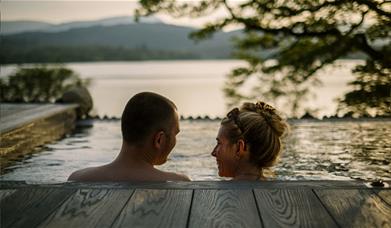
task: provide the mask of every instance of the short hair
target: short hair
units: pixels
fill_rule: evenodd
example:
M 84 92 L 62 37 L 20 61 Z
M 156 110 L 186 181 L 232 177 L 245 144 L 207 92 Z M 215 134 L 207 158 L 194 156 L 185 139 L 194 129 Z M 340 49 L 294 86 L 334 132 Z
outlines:
M 260 168 L 269 168 L 276 162 L 282 149 L 281 138 L 286 134 L 289 129 L 289 125 L 281 117 L 277 112 L 277 110 L 271 106 L 261 101 L 256 103 L 244 103 L 240 108 L 235 108 L 227 114 L 227 116 L 222 120 L 221 124 L 227 127 L 227 132 L 226 136 L 230 143 L 235 143 L 242 138 L 249 147 L 250 157 L 250 162 Z
M 123 140 L 129 143 L 136 144 L 142 144 L 151 133 L 161 130 L 168 131 L 172 129 L 174 121 L 174 114 L 177 108 L 174 103 L 167 98 L 158 94 L 150 92 L 143 92 L 135 95 L 128 101 L 123 112 L 121 120 L 121 128 Z

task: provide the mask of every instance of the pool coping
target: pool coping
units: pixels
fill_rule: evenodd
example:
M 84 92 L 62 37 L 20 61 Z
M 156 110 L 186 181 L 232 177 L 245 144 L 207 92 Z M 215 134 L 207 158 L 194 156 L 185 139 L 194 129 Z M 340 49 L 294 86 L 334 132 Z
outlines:
M 4 109 L 4 107 L 13 109 L 17 110 L 11 115 L 0 116 L 0 136 L 6 133 L 21 127 L 32 122 L 52 116 L 70 110 L 75 110 L 80 105 L 74 104 L 49 104 L 21 103 L 20 104 L 16 103 L 0 103 L 0 109 Z M 17 111 L 18 107 L 22 107 L 23 106 L 30 106 L 30 107 L 21 111 Z

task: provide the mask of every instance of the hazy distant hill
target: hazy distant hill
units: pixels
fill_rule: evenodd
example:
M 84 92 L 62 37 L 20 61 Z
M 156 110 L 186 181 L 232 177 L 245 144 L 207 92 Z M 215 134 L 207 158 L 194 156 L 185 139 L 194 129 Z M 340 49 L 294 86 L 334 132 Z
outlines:
M 58 45 L 62 46 L 89 45 L 116 46 L 121 46 L 129 48 L 134 48 L 145 47 L 153 49 L 178 50 L 191 49 L 203 46 L 207 43 L 211 45 L 226 44 L 229 40 L 229 36 L 224 33 L 217 34 L 215 38 L 201 43 L 201 45 L 196 45 L 193 40 L 188 39 L 188 34 L 194 29 L 186 27 L 182 27 L 164 24 L 131 24 L 129 25 L 99 26 L 72 29 L 65 31 L 53 33 L 43 32 L 31 32 L 5 36 L 3 40 L 5 45 L 23 46 L 27 47 L 32 45 L 37 46 L 49 46 Z
M 238 35 L 242 32 L 236 31 L 227 33 L 223 32 L 216 33 L 213 38 L 197 43 L 187 37 L 194 28 L 177 26 L 159 23 L 132 23 L 130 24 L 102 25 L 90 27 L 69 29 L 65 31 L 53 32 L 28 32 L 2 36 L 2 41 L 0 58 L 2 63 L 43 62 L 80 61 L 113 60 L 161 59 L 196 58 L 229 58 L 232 50 L 231 38 L 235 35 Z
M 32 21 L 1 21 L 0 24 L 0 34 L 2 35 L 19 33 L 24 32 L 35 31 L 44 30 L 49 28 L 54 25 L 49 23 L 44 22 Z
M 230 58 L 233 49 L 231 40 L 235 36 L 241 36 L 243 31 L 223 32 L 217 32 L 212 38 L 196 43 L 187 37 L 195 28 L 165 24 L 156 17 L 140 18 L 140 23 L 135 23 L 132 16 L 122 16 L 90 21 L 80 21 L 58 24 L 52 24 L 44 22 L 30 21 L 1 21 L 0 33 L 1 31 L 0 64 L 18 63 L 59 62 L 84 61 L 107 61 L 130 60 L 175 59 L 207 59 Z M 346 57 L 351 58 L 361 58 L 366 57 L 361 53 L 354 53 Z M 271 51 L 262 51 L 259 55 L 270 56 Z
M 134 17 L 130 16 L 119 16 L 117 17 L 113 17 L 96 20 L 88 21 L 77 21 L 65 23 L 56 24 L 44 22 L 34 21 L 0 21 L 0 31 L 1 35 L 17 34 L 18 33 L 36 31 L 51 32 L 55 32 L 64 31 L 75 28 L 84 28 L 94 26 L 109 26 L 123 24 L 134 24 Z M 160 19 L 151 16 L 149 17 L 140 17 L 140 23 L 163 23 Z

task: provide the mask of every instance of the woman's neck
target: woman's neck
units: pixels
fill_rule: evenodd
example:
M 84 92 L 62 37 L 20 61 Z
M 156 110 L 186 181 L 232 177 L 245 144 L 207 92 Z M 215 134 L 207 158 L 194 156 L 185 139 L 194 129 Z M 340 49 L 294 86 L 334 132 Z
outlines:
M 234 180 L 260 180 L 264 178 L 263 176 L 262 169 L 259 168 L 251 164 L 241 164 L 238 168 L 233 179 Z

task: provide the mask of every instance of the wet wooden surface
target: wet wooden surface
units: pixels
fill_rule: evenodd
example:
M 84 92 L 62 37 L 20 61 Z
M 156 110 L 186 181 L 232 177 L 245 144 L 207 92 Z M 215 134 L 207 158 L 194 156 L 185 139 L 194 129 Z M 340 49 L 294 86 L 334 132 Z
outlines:
M 26 154 L 32 153 L 36 147 L 41 146 L 45 144 L 61 138 L 66 134 L 72 131 L 75 127 L 76 115 L 76 108 L 79 106 L 75 104 L 20 104 L 0 103 L 0 154 L 1 158 L 0 163 L 0 173 L 3 173 L 3 170 L 19 156 Z
M 40 104 L 22 103 L 18 104 L 10 103 L 0 103 L 0 135 L 11 131 L 30 123 L 42 119 L 55 115 L 62 112 L 66 112 L 69 110 L 73 110 L 79 106 L 75 104 Z
M 391 221 L 391 207 L 390 203 L 391 189 L 387 187 L 370 188 L 362 182 L 328 181 L 279 181 L 257 182 L 227 182 L 202 181 L 198 182 L 152 182 L 122 183 L 85 183 L 29 184 L 18 182 L 0 182 L 1 216 L 1 227 L 186 227 L 390 227 Z

